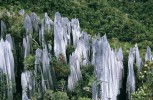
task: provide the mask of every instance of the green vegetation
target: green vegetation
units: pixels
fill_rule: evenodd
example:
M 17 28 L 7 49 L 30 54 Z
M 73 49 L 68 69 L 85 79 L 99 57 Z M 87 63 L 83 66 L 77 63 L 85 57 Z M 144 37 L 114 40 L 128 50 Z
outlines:
M 0 73 L 0 82 L 1 80 L 0 85 L 0 96 L 2 99 L 2 100 L 6 98 L 7 97 L 6 90 L 7 92 L 7 87 L 6 83 L 7 85 L 6 79 L 6 75 L 1 72 Z
M 51 63 L 54 68 L 56 76 L 58 80 L 65 79 L 66 80 L 67 79 L 70 72 L 70 71 L 69 67 L 66 63 L 63 55 L 60 55 L 59 59 L 55 58 L 52 58 L 52 59 Z
M 66 93 L 64 92 L 59 91 L 55 92 L 54 92 L 51 90 L 46 90 L 45 94 L 44 92 L 44 97 L 43 98 L 39 98 L 39 96 L 37 95 L 31 99 L 34 100 L 43 100 L 41 99 L 46 100 L 68 100 L 68 97 Z
M 41 20 L 43 15 L 44 17 L 44 12 L 47 12 L 51 19 L 54 19 L 55 12 L 60 11 L 61 15 L 69 18 L 75 18 L 75 17 L 79 19 L 81 28 L 85 31 L 93 36 L 99 33 L 102 35 L 106 34 L 110 43 L 111 47 L 116 48 L 123 47 L 123 51 L 126 58 L 126 60 L 128 55 L 127 52 L 130 47 L 137 43 L 141 52 L 141 56 L 144 57 L 144 53 L 148 44 L 153 50 L 153 19 L 153 0 L 134 0 L 117 0 L 96 0 L 98 1 L 92 0 L 4 0 L 0 2 L 0 20 L 3 20 L 5 22 L 7 30 L 3 34 L 10 33 L 13 38 L 15 46 L 14 55 L 18 56 L 18 58 L 15 57 L 16 72 L 17 81 L 20 80 L 20 72 L 24 70 L 23 64 L 26 65 L 24 69 L 33 70 L 34 68 L 34 54 L 35 48 L 39 46 L 34 42 L 32 48 L 32 55 L 29 55 L 24 61 L 22 55 L 23 55 L 22 46 L 22 39 L 26 31 L 23 28 L 23 17 L 18 14 L 19 9 L 25 9 L 26 14 L 30 14 L 32 12 L 36 12 L 40 17 Z M 81 68 L 82 74 L 82 80 L 79 81 L 75 89 L 72 93 L 67 93 L 67 78 L 70 72 L 69 65 L 65 63 L 65 59 L 63 59 L 63 55 L 59 58 L 53 58 L 51 62 L 53 69 L 57 78 L 57 90 L 47 90 L 42 100 L 62 100 L 67 100 L 68 97 L 74 100 L 78 99 L 79 100 L 91 100 L 91 84 L 95 77 L 93 73 L 93 66 L 83 67 Z M 153 99 L 153 92 L 152 88 L 153 82 L 153 78 L 151 70 L 152 70 L 152 62 L 147 62 L 143 69 L 141 73 L 137 73 L 137 84 L 137 91 L 131 95 L 134 100 L 147 100 L 148 98 Z M 53 45 L 53 33 L 51 32 L 44 35 L 46 42 Z M 68 46 L 66 51 L 68 57 L 74 50 L 73 46 Z M 22 95 L 19 93 L 23 92 L 19 89 L 21 86 L 17 90 L 17 95 Z M 34 36 L 33 37 L 34 40 L 38 40 L 38 37 Z M 39 96 L 37 96 L 32 99 L 37 100 Z M 4 91 L 2 90 L 6 87 L 0 87 L 0 90 Z M 1 95 L 2 91 L 0 94 L 3 98 L 7 95 Z M 1 84 L 5 84 L 5 79 L 4 83 L 0 83 Z M 21 83 L 18 81 L 17 84 Z M 127 68 L 127 62 L 126 65 Z
M 27 56 L 24 60 L 24 62 L 23 62 L 25 66 L 25 70 L 34 70 L 34 67 L 35 57 L 31 55 Z
M 81 69 L 82 75 L 82 79 L 78 81 L 78 82 L 75 88 L 72 93 L 72 98 L 75 98 L 75 100 L 77 99 L 78 100 L 83 100 L 81 99 L 86 100 L 86 99 L 89 100 L 92 98 L 91 87 L 95 79 L 94 72 L 93 73 L 94 67 L 91 65 L 87 65 L 89 66 L 83 66 Z
M 137 87 L 137 91 L 132 94 L 132 99 L 137 100 L 152 100 L 153 98 L 153 87 L 152 89 L 153 85 L 153 62 L 149 62 L 150 61 L 146 62 L 146 63 L 143 67 L 141 72 L 139 74 L 138 72 Z

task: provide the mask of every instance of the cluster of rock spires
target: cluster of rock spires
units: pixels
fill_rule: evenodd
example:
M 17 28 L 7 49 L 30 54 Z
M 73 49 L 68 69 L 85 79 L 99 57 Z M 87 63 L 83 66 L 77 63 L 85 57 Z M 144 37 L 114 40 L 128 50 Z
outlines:
M 35 60 L 34 71 L 28 70 L 26 65 L 24 65 L 24 70 L 21 75 L 22 95 L 22 100 L 29 100 L 33 96 L 36 91 L 41 93 L 46 91 L 46 89 L 54 89 L 54 85 L 56 84 L 56 78 L 54 70 L 50 62 L 52 58 L 51 52 L 53 47 L 54 54 L 58 59 L 62 53 L 64 57 L 66 62 L 69 63 L 70 73 L 68 80 L 68 87 L 67 85 L 69 91 L 73 91 L 74 88 L 78 80 L 82 79 L 81 68 L 87 65 L 92 64 L 94 65 L 94 71 L 96 78 L 95 82 L 93 83 L 92 90 L 92 100 L 116 100 L 118 95 L 120 94 L 120 88 L 122 88 L 122 80 L 124 76 L 123 56 L 122 49 L 117 50 L 113 50 L 108 43 L 106 35 L 102 37 L 98 36 L 91 38 L 91 36 L 85 32 L 81 31 L 79 23 L 79 20 L 75 18 L 70 21 L 67 17 L 62 17 L 58 11 L 55 15 L 54 21 L 52 21 L 46 12 L 40 28 L 38 24 L 40 20 L 38 16 L 34 12 L 30 16 L 26 15 L 23 25 L 26 32 L 23 37 L 23 45 L 24 59 L 32 53 L 31 45 L 35 43 L 38 47 L 35 52 Z M 1 20 L 1 30 L 0 37 L 1 35 L 0 46 L 0 75 L 3 73 L 6 75 L 7 85 L 8 85 L 7 90 L 7 95 L 9 100 L 13 100 L 13 93 L 15 93 L 15 80 L 14 69 L 13 46 L 13 42 L 9 33 L 6 36 L 4 40 L 4 35 L 5 25 Z M 142 61 L 139 52 L 137 44 L 135 47 L 130 49 L 129 53 L 128 68 L 127 87 L 127 91 L 130 99 L 130 94 L 135 91 L 135 78 L 133 66 L 135 62 L 139 72 L 142 68 Z M 52 33 L 54 34 L 54 45 L 48 44 L 45 39 L 45 34 Z M 72 44 L 75 49 L 71 55 L 66 55 L 66 47 Z M 151 50 L 148 46 L 145 61 L 151 60 Z M 38 35 L 39 39 L 38 41 L 34 40 L 33 37 L 34 35 Z M 24 16 L 24 9 L 19 12 L 20 15 Z M 4 80 L 0 77 L 0 81 L 1 82 Z M 69 61 L 67 60 L 67 56 L 69 56 Z M 89 60 L 92 55 L 92 61 Z M 92 40 L 92 44 L 90 43 Z
M 114 50 L 112 50 L 107 40 L 106 36 L 105 34 L 102 38 L 98 36 L 93 41 L 93 60 L 92 62 L 94 66 L 96 78 L 97 80 L 98 81 L 93 84 L 93 100 L 98 100 L 99 97 L 102 100 L 108 100 L 112 99 L 115 100 L 117 99 L 117 95 L 121 93 L 119 91 L 122 86 L 123 68 L 123 55 L 121 47 L 116 53 Z
M 89 42 L 90 36 L 86 33 L 83 32 L 81 33 L 82 35 L 78 41 L 76 47 L 75 51 L 71 54 L 69 59 L 70 59 L 69 63 L 70 67 L 70 71 L 71 71 L 69 76 L 68 79 L 68 89 L 71 91 L 74 89 L 75 85 L 76 84 L 78 80 L 80 80 L 82 76 L 81 74 L 81 70 L 80 70 L 82 66 L 88 65 L 89 63 L 90 46 Z M 72 33 L 75 34 L 77 33 Z M 78 21 L 77 19 L 76 21 Z
M 13 100 L 13 93 L 17 92 L 16 91 L 15 84 L 15 77 L 14 68 L 14 64 L 13 51 L 12 53 L 13 47 L 13 42 L 11 37 L 10 34 L 7 34 L 5 37 L 5 39 L 3 39 L 5 28 L 6 27 L 3 21 L 1 21 L 1 32 L 0 36 L 1 34 L 0 39 L 0 79 L 1 87 L 5 87 L 7 84 L 7 86 L 3 91 L 1 88 L 0 93 L 4 93 L 2 94 L 7 95 L 5 94 L 6 92 L 9 100 Z M 5 74 L 5 76 L 4 78 L 2 74 Z M 6 82 L 6 83 L 4 82 L 5 80 Z M 5 83 L 2 83 L 3 82 Z
M 22 74 L 21 76 L 22 88 L 22 100 L 27 100 L 37 92 L 39 93 L 43 92 L 47 89 L 53 89 L 53 81 L 54 74 L 50 72 L 52 72 L 50 65 L 51 56 L 49 52 L 51 51 L 51 48 L 49 44 L 46 44 L 45 38 L 44 35 L 47 32 L 51 32 L 51 27 L 53 23 L 51 19 L 48 16 L 46 12 L 45 15 L 45 16 L 42 22 L 42 25 L 39 31 L 39 34 L 36 35 L 39 35 L 39 43 L 42 44 L 42 49 L 38 48 L 37 49 L 35 53 L 35 62 L 34 73 L 34 77 L 32 77 L 32 71 L 26 70 L 26 66 L 25 65 L 25 70 Z M 33 34 L 34 35 L 33 31 L 35 30 L 37 33 L 39 28 L 38 25 L 39 17 L 34 13 L 32 13 L 30 17 L 28 14 L 25 18 L 24 25 L 24 27 L 26 31 L 25 38 L 23 38 L 24 54 L 24 58 L 25 58 L 30 54 L 32 42 L 36 42 L 37 45 L 39 45 L 36 41 L 32 39 Z M 40 77 L 39 81 L 38 78 L 38 77 Z M 29 95 L 27 94 L 30 93 Z

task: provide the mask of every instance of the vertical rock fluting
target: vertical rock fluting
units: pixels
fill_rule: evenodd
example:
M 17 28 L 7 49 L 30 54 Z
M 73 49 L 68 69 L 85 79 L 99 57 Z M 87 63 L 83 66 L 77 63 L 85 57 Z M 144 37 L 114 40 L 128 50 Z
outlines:
M 77 45 L 77 43 L 80 37 L 82 36 L 80 27 L 79 20 L 75 18 L 76 19 L 72 19 L 71 21 L 72 31 L 73 42 L 73 46 L 76 47 Z
M 128 62 L 128 73 L 126 86 L 126 90 L 128 94 L 128 98 L 131 99 L 131 93 L 134 92 L 135 92 L 135 80 L 134 67 L 135 53 L 134 49 L 132 48 L 130 48 Z
M 137 44 L 135 46 L 135 52 L 136 60 L 136 64 L 138 68 L 138 72 L 140 72 L 142 68 L 142 60 L 140 56 L 139 51 Z
M 34 13 L 32 13 L 31 16 L 30 16 L 33 28 L 36 32 L 38 32 L 39 26 L 38 25 L 39 21 L 39 17 Z
M 93 82 L 92 89 L 92 100 L 98 100 L 98 91 L 96 81 L 94 84 Z
M 73 46 L 75 47 L 75 51 L 70 56 L 69 61 L 70 59 L 69 63 L 70 69 L 70 74 L 68 78 L 68 90 L 71 91 L 74 89 L 76 84 L 78 80 L 80 80 L 82 76 L 81 71 L 81 66 L 85 66 L 89 64 L 91 62 L 89 62 L 90 46 L 89 42 L 90 38 L 90 34 L 89 36 L 88 34 L 84 32 L 80 32 L 80 28 L 78 31 L 79 23 L 80 22 L 76 19 L 73 19 L 71 24 L 72 28 L 73 42 Z
M 24 9 L 22 9 L 18 12 L 19 14 L 19 15 L 23 16 L 25 12 Z
M 22 100 L 30 99 L 34 94 L 35 93 L 43 93 L 47 90 L 45 89 L 53 89 L 53 81 L 51 73 L 50 64 L 51 57 L 49 52 L 51 48 L 52 47 L 48 47 L 49 45 L 45 40 L 45 34 L 47 34 L 47 32 L 51 32 L 51 29 L 53 25 L 53 23 L 52 21 L 47 14 L 46 12 L 45 15 L 45 16 L 42 22 L 41 29 L 39 32 L 39 34 L 34 33 L 37 32 L 38 32 L 39 28 L 38 23 L 39 18 L 38 17 L 35 13 L 32 13 L 30 18 L 27 14 L 26 18 L 25 16 L 24 27 L 26 31 L 25 38 L 23 38 L 24 56 L 24 58 L 28 57 L 28 55 L 33 54 L 31 46 L 33 45 L 32 41 L 34 41 L 39 47 L 39 44 L 31 37 L 34 35 L 39 35 L 39 42 L 42 47 L 42 50 L 38 48 L 36 51 L 35 56 L 35 63 L 34 70 L 30 70 L 25 68 L 28 66 L 24 66 L 24 73 L 23 71 L 21 76 L 22 88 Z M 36 77 L 31 77 L 34 75 Z
M 46 44 L 47 46 L 45 39 L 45 34 L 50 33 L 53 31 L 51 30 L 53 26 L 53 22 L 49 17 L 47 13 L 45 13 L 45 15 L 41 25 L 41 28 L 39 34 L 39 41 L 44 48 Z
M 70 74 L 68 78 L 68 90 L 72 91 L 74 88 L 78 80 L 80 80 L 82 76 L 80 68 L 80 64 L 78 58 L 77 59 L 77 55 L 74 51 L 74 54 L 73 52 L 71 56 L 70 54 L 70 60 L 69 62 L 70 66 L 69 64 L 70 68 Z
M 141 71 L 142 67 L 142 61 L 140 56 L 139 51 L 137 44 L 136 44 L 134 48 L 130 48 L 128 59 L 128 75 L 127 73 L 128 77 L 127 75 L 126 90 L 128 95 L 128 99 L 131 99 L 131 93 L 135 92 L 136 86 L 136 81 L 135 83 L 136 79 L 135 79 L 134 64 L 135 64 L 137 68 L 137 73 L 139 73 Z M 151 60 L 151 50 L 148 46 L 147 50 L 146 57 L 145 61 L 150 60 Z
M 36 51 L 35 58 L 35 66 L 34 70 L 35 82 L 35 92 L 40 93 L 45 91 L 47 87 L 46 87 L 43 73 L 43 71 L 42 67 L 43 69 L 42 64 L 42 50 L 38 48 Z
M 54 53 L 57 59 L 61 54 L 65 57 L 65 62 L 67 62 L 66 56 L 69 56 L 69 62 L 70 74 L 68 77 L 68 90 L 73 91 L 77 83 L 82 77 L 81 71 L 81 67 L 91 64 L 95 65 L 94 66 L 94 71 L 96 78 L 92 86 L 92 100 L 117 100 L 117 97 L 120 93 L 120 88 L 122 88 L 122 81 L 124 69 L 123 68 L 123 53 L 121 47 L 118 51 L 112 50 L 108 42 L 105 34 L 102 38 L 99 35 L 95 38 L 93 38 L 92 46 L 90 44 L 91 36 L 85 32 L 82 32 L 79 24 L 79 20 L 75 18 L 70 21 L 67 17 L 62 17 L 58 11 L 55 15 L 54 22 L 50 19 L 46 12 L 40 28 L 38 24 L 40 20 L 38 16 L 33 12 L 30 16 L 26 15 L 25 19 L 23 24 L 24 24 L 25 33 L 23 37 L 23 55 L 25 60 L 29 55 L 35 55 L 34 70 L 28 70 L 26 65 L 24 65 L 24 70 L 21 75 L 22 95 L 22 100 L 28 100 L 36 93 L 40 93 L 42 97 L 44 92 L 48 89 L 55 89 L 56 81 L 55 73 L 51 64 L 52 54 L 51 56 L 52 46 L 54 49 Z M 8 99 L 13 100 L 13 94 L 16 91 L 15 86 L 14 60 L 12 51 L 13 49 L 13 42 L 10 34 L 7 34 L 5 39 L 3 40 L 5 33 L 6 27 L 3 21 L 1 21 L 0 46 L 0 82 L 4 81 L 2 75 L 5 74 L 6 78 L 7 87 L 5 91 Z M 142 60 L 140 56 L 139 51 L 137 44 L 136 43 L 135 48 L 131 48 L 129 52 L 128 67 L 128 76 L 127 78 L 126 89 L 130 100 L 131 96 L 131 92 L 135 92 L 135 83 L 134 64 L 136 64 L 138 68 L 138 72 L 140 72 L 142 68 Z M 49 33 L 49 35 L 54 34 L 54 44 L 49 44 L 46 40 L 45 35 Z M 145 61 L 151 61 L 152 56 L 150 47 L 147 47 L 147 53 L 146 51 Z M 66 55 L 66 49 L 68 45 L 72 45 L 75 49 L 71 55 Z M 32 48 L 35 41 L 37 47 L 35 53 Z M 20 15 L 24 16 L 24 10 L 20 10 Z M 34 35 L 38 36 L 39 40 L 33 39 Z M 92 62 L 90 62 L 90 55 L 92 52 Z M 92 51 L 91 51 L 90 47 L 92 47 Z M 2 84 L 3 87 L 5 84 Z
M 113 49 L 112 51 L 106 37 L 106 35 L 105 34 L 102 38 L 98 36 L 97 38 L 93 40 L 93 47 L 92 45 L 93 51 L 93 57 L 92 62 L 94 66 L 96 78 L 96 82 L 93 85 L 93 91 L 95 91 L 97 90 L 97 92 L 93 92 L 93 94 L 94 100 L 98 99 L 98 98 L 102 100 L 115 100 L 117 99 L 117 95 L 120 94 L 121 82 L 122 82 L 123 72 L 123 56 L 122 51 L 120 48 L 116 55 Z M 98 89 L 96 89 L 97 87 Z M 98 93 L 98 97 L 97 95 Z
M 15 86 L 15 80 L 14 65 L 14 60 L 12 50 L 13 48 L 11 36 L 9 34 L 5 37 L 7 37 L 6 40 L 3 40 L 3 38 L 1 38 L 0 43 L 0 58 L 1 56 L 0 63 L 0 68 L 3 73 L 4 75 L 5 73 L 6 78 L 1 81 L 0 82 L 4 82 L 4 80 L 6 80 L 6 84 L 2 84 L 2 87 L 5 87 L 6 85 L 6 89 L 7 93 L 6 91 L 7 94 L 4 93 L 4 96 L 8 96 L 5 98 L 8 98 L 8 100 L 13 100 L 13 93 L 17 92 L 16 91 Z M 4 92 L 4 90 L 1 91 L 0 89 L 1 92 Z
M 147 50 L 145 57 L 145 63 L 147 61 L 151 61 L 152 59 L 151 49 L 148 45 Z
M 69 19 L 65 17 L 66 18 L 62 18 L 59 12 L 58 11 L 55 15 L 54 24 L 54 52 L 56 57 L 59 58 L 59 54 L 60 55 L 62 54 L 64 57 L 66 62 L 67 61 L 66 56 L 66 48 L 69 43 L 70 45 L 70 30 L 71 26 L 70 28 L 70 23 Z
M 32 71 L 31 71 L 26 68 L 28 66 L 24 65 L 24 70 L 21 75 L 21 79 L 22 91 L 22 100 L 29 100 L 29 99 L 32 95 L 33 84 L 32 80 L 33 81 L 32 75 Z M 31 19 L 29 15 L 26 15 L 24 22 L 24 28 L 26 32 L 26 33 L 23 39 L 23 46 L 24 58 L 25 60 L 27 56 L 28 57 L 30 54 L 32 43 L 32 37 L 33 29 Z
M 45 39 L 45 34 L 50 33 L 52 32 L 53 24 L 53 22 L 49 17 L 47 13 L 45 13 L 45 17 L 44 18 L 41 27 L 42 25 L 41 30 L 41 36 L 40 36 L 42 41 L 41 41 L 43 49 L 42 50 L 42 54 L 41 58 L 42 62 L 41 60 L 42 66 L 41 65 L 42 70 L 41 68 L 42 75 L 41 73 L 42 84 L 43 84 L 45 85 L 41 87 L 43 87 L 43 91 L 45 91 L 47 89 L 52 89 L 54 88 L 53 83 L 53 81 L 55 81 L 51 75 L 53 72 L 51 72 L 51 68 L 52 66 L 50 64 L 51 59 L 50 55 L 51 57 L 49 50 L 50 52 L 51 47 L 47 47 L 50 45 L 48 44 L 47 43 Z

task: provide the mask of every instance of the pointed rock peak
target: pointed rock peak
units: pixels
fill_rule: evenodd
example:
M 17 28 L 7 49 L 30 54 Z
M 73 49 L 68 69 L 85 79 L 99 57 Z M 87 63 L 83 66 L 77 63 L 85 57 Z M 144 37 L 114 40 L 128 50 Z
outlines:
M 6 35 L 6 40 L 11 40 L 12 41 L 11 35 L 9 34 Z
M 30 16 L 28 15 L 27 14 L 24 20 L 24 27 L 26 31 L 26 33 L 31 32 L 32 32 L 33 28 L 32 30 L 32 25 Z
M 34 12 L 32 12 L 31 15 L 36 16 L 38 15 Z
M 0 42 L 3 43 L 4 41 L 2 37 Z
M 151 52 L 151 48 L 148 46 L 147 47 L 147 51 L 145 57 L 145 61 L 151 61 L 152 56 Z
M 133 48 L 131 47 L 129 52 L 129 56 L 133 55 Z
M 23 16 L 25 12 L 24 9 L 20 9 L 22 10 L 19 10 L 19 15 Z
M 123 55 L 122 48 L 120 47 L 117 53 L 117 59 L 121 61 L 123 60 Z
M 137 42 L 135 45 L 136 48 L 138 48 Z
M 48 13 L 45 12 L 45 17 L 48 17 Z
M 147 51 L 150 52 L 151 52 L 151 49 L 148 45 L 147 47 Z
M 97 39 L 95 40 L 100 40 L 101 39 L 100 34 L 99 32 L 97 35 L 96 34 L 94 40 Z
M 97 35 L 97 37 L 101 37 L 99 32 Z
M 43 51 L 39 48 L 35 51 L 37 52 L 35 53 Z
M 47 12 L 45 14 L 45 19 L 50 19 Z
M 135 44 L 135 49 L 136 55 L 140 57 L 139 52 L 138 46 L 139 45 Z
M 38 31 L 39 27 L 38 25 L 39 21 L 39 17 L 33 12 L 30 16 L 32 23 L 33 26 L 36 31 Z
M 48 15 L 48 13 L 45 13 L 45 19 L 44 17 L 45 24 L 49 24 L 47 25 L 52 24 L 53 24 L 53 22 Z
M 32 21 L 38 21 L 38 17 L 39 18 L 36 13 L 33 12 L 30 16 Z
M 7 34 L 6 37 L 6 41 L 8 41 L 10 43 L 12 51 L 13 49 L 13 42 L 10 34 Z
M 62 23 L 65 24 L 70 24 L 70 22 L 68 18 L 67 17 L 63 17 L 62 19 Z
M 76 18 L 75 18 L 71 20 L 71 24 L 74 25 L 75 23 L 78 27 L 79 25 L 79 20 Z
M 120 52 L 122 52 L 122 48 L 120 46 L 119 51 Z
M 61 16 L 61 15 L 58 11 L 57 13 L 56 11 L 55 16 Z
M 103 42 L 108 42 L 106 34 L 102 37 Z
M 147 48 L 147 55 L 151 55 L 151 49 L 148 45 Z
M 26 13 L 25 19 L 26 21 L 30 20 L 30 16 L 27 14 Z
M 56 11 L 54 19 L 54 23 L 55 23 L 60 20 L 61 20 L 61 15 L 58 11 L 57 13 Z

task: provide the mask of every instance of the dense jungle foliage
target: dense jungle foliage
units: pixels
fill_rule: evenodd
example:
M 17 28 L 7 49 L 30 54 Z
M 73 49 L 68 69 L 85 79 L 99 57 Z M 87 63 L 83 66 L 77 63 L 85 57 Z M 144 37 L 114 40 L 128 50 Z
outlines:
M 102 35 L 106 34 L 110 43 L 111 47 L 116 48 L 123 47 L 124 56 L 127 57 L 127 53 L 130 47 L 137 43 L 138 43 L 142 58 L 146 50 L 147 46 L 150 46 L 153 50 L 153 0 L 0 0 L 0 20 L 3 20 L 5 22 L 7 30 L 6 33 L 10 33 L 13 38 L 15 43 L 15 47 L 13 53 L 19 57 L 14 57 L 15 61 L 15 66 L 21 66 L 16 69 L 15 68 L 17 88 L 14 100 L 21 100 L 21 95 L 22 91 L 21 84 L 21 73 L 24 69 L 23 68 L 23 64 L 27 64 L 27 70 L 33 70 L 34 64 L 34 51 L 38 44 L 34 44 L 32 50 L 32 55 L 28 56 L 24 61 L 21 54 L 22 50 L 22 38 L 25 31 L 23 28 L 23 19 L 18 13 L 19 9 L 24 9 L 26 13 L 34 12 L 40 16 L 44 16 L 44 12 L 47 12 L 49 14 L 50 18 L 54 19 L 55 12 L 60 11 L 61 15 L 69 18 L 79 18 L 81 28 L 88 33 L 93 36 L 99 33 Z M 57 83 L 58 83 L 56 88 L 52 90 L 47 90 L 45 94 L 40 94 L 36 93 L 32 99 L 33 100 L 68 100 L 68 98 L 72 100 L 91 100 L 92 95 L 91 90 L 91 85 L 94 79 L 93 67 L 91 64 L 87 67 L 81 69 L 83 77 L 83 79 L 79 81 L 74 91 L 70 94 L 67 90 L 67 78 L 69 73 L 68 64 L 64 63 L 62 58 L 60 59 L 54 58 L 51 62 L 52 66 L 54 66 L 55 73 L 57 76 Z M 149 98 L 153 99 L 153 75 L 150 70 L 153 70 L 153 66 L 152 62 L 148 62 L 144 65 L 144 69 L 140 73 L 136 73 L 137 78 L 136 79 L 137 82 L 136 87 L 136 92 L 131 95 L 134 100 L 149 100 Z M 121 91 L 121 95 L 118 98 L 121 100 L 125 100 L 126 96 L 126 90 L 124 87 Z M 46 34 L 47 41 L 53 44 L 53 34 Z M 67 53 L 71 54 L 74 49 L 73 47 L 67 47 Z M 125 68 L 127 67 L 127 62 L 124 62 Z M 39 95 L 43 95 L 43 98 L 39 98 Z M 0 87 L 1 90 L 7 87 Z M 125 70 L 125 77 L 127 72 L 127 70 Z M 125 78 L 123 83 L 127 82 Z M 0 96 L 4 95 L 0 92 Z M 0 98 L 4 98 L 6 96 L 0 97 Z M 36 39 L 39 37 L 33 37 Z M 125 87 L 125 85 L 122 86 Z

